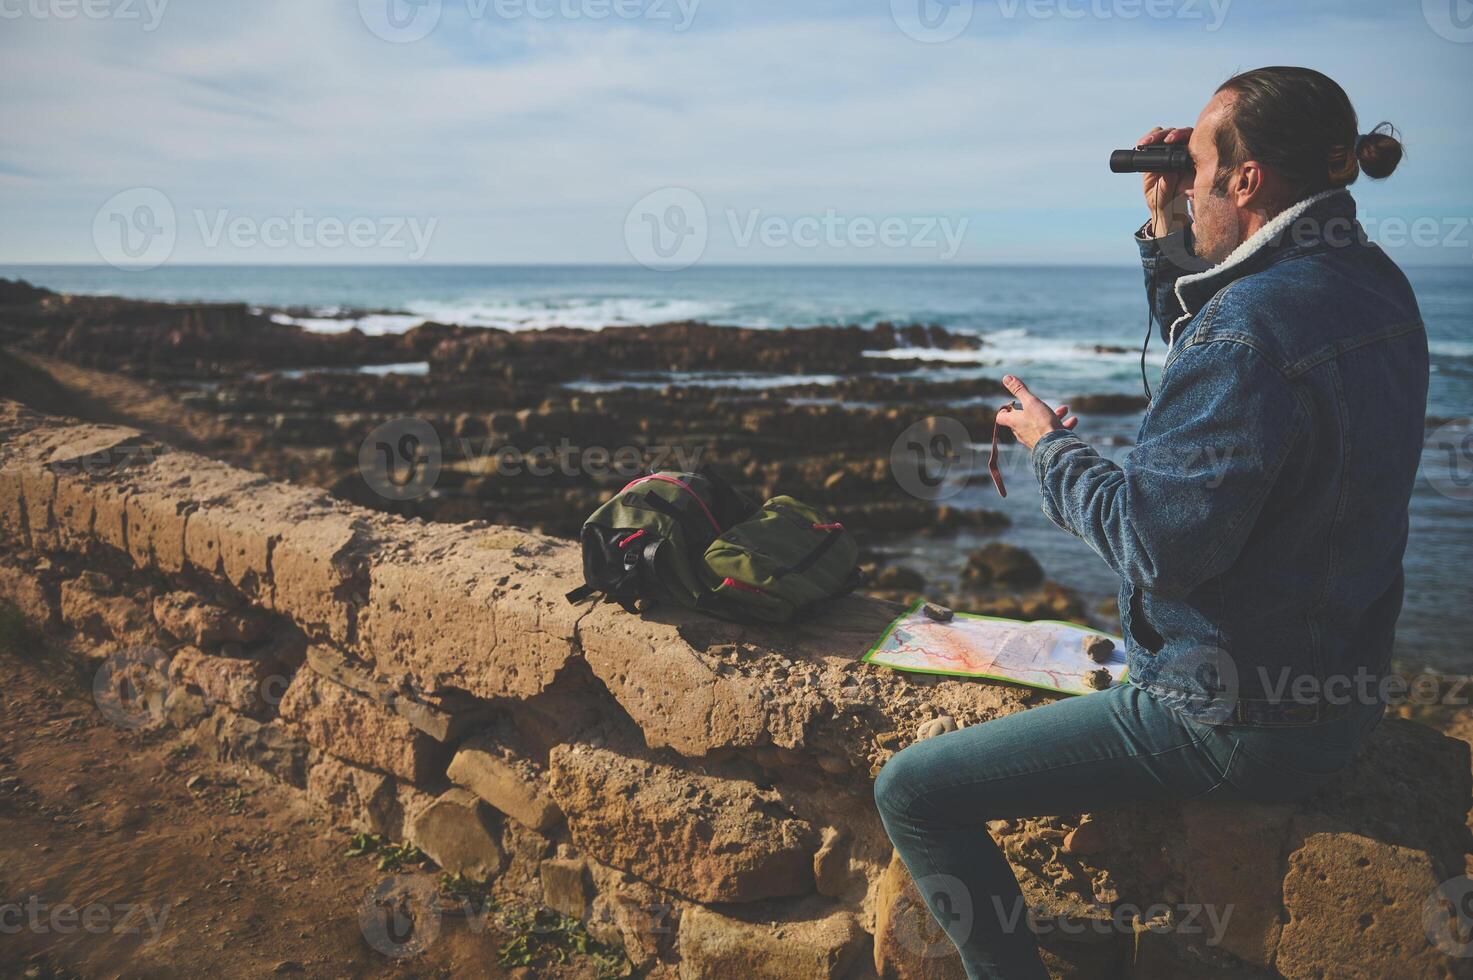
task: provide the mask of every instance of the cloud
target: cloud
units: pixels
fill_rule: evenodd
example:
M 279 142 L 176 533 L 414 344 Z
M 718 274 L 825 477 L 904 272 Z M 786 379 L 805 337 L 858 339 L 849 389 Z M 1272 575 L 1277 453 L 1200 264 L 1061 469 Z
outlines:
M 1467 113 L 1450 95 L 1470 82 L 1469 50 L 1436 37 L 1416 13 L 1392 17 L 1373 4 L 1317 8 L 1291 19 L 1270 4 L 1231 3 L 1217 32 L 1188 21 L 1064 16 L 1089 5 L 1067 3 L 1042 18 L 1001 0 L 979 3 L 968 31 L 948 44 L 921 44 L 903 35 L 884 10 L 856 15 L 853 5 L 704 2 L 684 33 L 654 21 L 472 18 L 464 0 L 447 0 L 438 28 L 417 43 L 389 44 L 366 29 L 353 3 L 170 4 L 151 33 L 124 22 L 16 19 L 0 39 L 7 164 L 0 199 L 11 218 L 0 259 L 93 261 L 90 218 L 99 203 L 128 186 L 158 187 L 183 214 L 224 210 L 258 219 L 304 210 L 315 215 L 436 218 L 430 261 L 628 261 L 621 237 L 625 212 L 642 196 L 665 185 L 690 188 L 719 216 L 727 213 L 972 216 L 961 260 L 1016 259 L 1021 239 L 1031 260 L 1062 256 L 1121 261 L 1118 224 L 1138 212 L 1132 181 L 1105 173 L 1105 155 L 1156 123 L 1188 124 L 1215 85 L 1234 70 L 1266 63 L 1309 63 L 1343 80 L 1368 119 L 1391 118 L 1407 132 L 1418 180 L 1393 180 L 1367 193 L 1387 208 L 1466 209 Z M 210 248 L 181 234 L 179 261 L 274 261 L 324 258 L 283 250 L 264 257 Z M 734 261 L 815 260 L 821 254 L 731 248 L 713 240 L 711 259 Z

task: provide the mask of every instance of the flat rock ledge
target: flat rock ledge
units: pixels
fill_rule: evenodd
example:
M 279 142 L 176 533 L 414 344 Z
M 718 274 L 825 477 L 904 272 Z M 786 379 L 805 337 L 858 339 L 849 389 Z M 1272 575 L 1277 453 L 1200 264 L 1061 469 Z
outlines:
M 1011 686 L 903 675 L 859 662 L 897 606 L 856 596 L 793 628 L 739 626 L 667 609 L 636 617 L 609 605 L 570 606 L 562 596 L 582 578 L 576 545 L 514 527 L 405 521 L 159 444 L 138 431 L 41 415 L 0 400 L 0 596 L 49 639 L 114 670 L 151 671 L 126 723 L 174 726 L 224 765 L 245 766 L 303 792 L 334 826 L 413 842 L 448 870 L 492 881 L 499 892 L 581 917 L 596 937 L 622 946 L 639 972 L 656 977 L 961 977 L 959 966 L 885 838 L 872 804 L 872 776 L 930 720 L 973 725 L 1040 703 L 1043 695 Z M 990 827 L 1024 882 L 1027 915 L 1056 977 L 1469 977 L 1473 960 L 1449 955 L 1453 910 L 1435 901 L 1439 885 L 1463 874 L 1473 846 L 1466 821 L 1473 781 L 1467 744 L 1406 721 L 1387 719 L 1347 774 L 1309 800 L 1291 807 L 1180 806 L 995 823 Z

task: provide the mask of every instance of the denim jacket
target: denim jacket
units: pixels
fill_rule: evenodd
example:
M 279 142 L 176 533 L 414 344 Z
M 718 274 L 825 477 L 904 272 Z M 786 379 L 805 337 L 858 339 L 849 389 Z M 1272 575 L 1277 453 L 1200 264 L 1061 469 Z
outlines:
M 1422 446 L 1429 354 L 1417 304 L 1404 274 L 1359 228 L 1351 195 L 1342 188 L 1311 197 L 1284 211 L 1217 266 L 1193 273 L 1190 240 L 1183 234 L 1139 241 L 1153 316 L 1170 348 L 1161 383 L 1142 423 L 1136 445 L 1120 465 L 1105 458 L 1069 430 L 1051 431 L 1036 444 L 1031 457 L 1047 517 L 1091 546 L 1122 579 L 1119 601 L 1130 680 L 1151 690 L 1183 693 L 1187 706 L 1222 698 L 1354 704 L 1368 684 L 1371 698 L 1388 665 L 1403 594 L 1402 559 L 1408 531 L 1408 506 Z

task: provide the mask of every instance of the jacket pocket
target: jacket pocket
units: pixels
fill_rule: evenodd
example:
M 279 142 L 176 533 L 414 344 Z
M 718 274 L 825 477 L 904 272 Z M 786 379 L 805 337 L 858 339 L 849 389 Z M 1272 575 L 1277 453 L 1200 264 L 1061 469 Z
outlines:
M 1164 639 L 1152 624 L 1146 612 L 1141 589 L 1135 585 L 1127 583 L 1125 587 L 1127 591 L 1128 600 L 1123 606 L 1124 613 L 1128 618 L 1128 632 L 1139 646 L 1147 653 L 1153 656 L 1157 655 L 1164 645 Z

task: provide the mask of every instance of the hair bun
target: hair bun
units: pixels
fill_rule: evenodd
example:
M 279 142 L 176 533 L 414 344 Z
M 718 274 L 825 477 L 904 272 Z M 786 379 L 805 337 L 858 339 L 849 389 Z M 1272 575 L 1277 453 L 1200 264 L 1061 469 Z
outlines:
M 1390 175 L 1396 168 L 1403 156 L 1403 148 L 1395 133 L 1395 129 L 1389 123 L 1383 122 L 1369 132 L 1358 137 L 1355 146 L 1355 154 L 1362 170 L 1369 178 L 1382 179 Z

